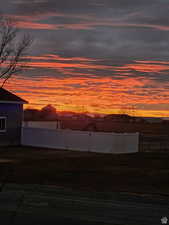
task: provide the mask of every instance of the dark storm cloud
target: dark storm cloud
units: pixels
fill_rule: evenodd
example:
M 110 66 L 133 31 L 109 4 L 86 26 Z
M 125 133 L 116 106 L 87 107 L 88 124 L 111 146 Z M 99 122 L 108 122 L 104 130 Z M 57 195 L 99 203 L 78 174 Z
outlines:
M 12 2 L 17 5 L 17 10 L 22 13 L 23 11 L 28 14 L 47 13 L 51 12 L 74 13 L 78 11 L 79 13 L 86 12 L 92 12 L 96 5 L 92 6 L 92 1 L 88 0 L 85 1 L 81 0 L 72 0 L 74 1 L 66 0 L 60 1 L 50 0 L 38 1 L 34 0 L 26 1 L 18 0 L 20 1 L 15 0 L 17 1 Z
M 50 52 L 62 54 L 68 56 L 81 56 L 101 58 L 111 58 L 113 60 L 121 59 L 120 60 L 126 59 L 124 60 L 133 59 L 151 59 L 149 58 L 167 59 L 169 56 L 169 33 L 165 32 L 161 33 L 161 31 L 142 30 L 130 29 L 112 29 L 105 28 L 101 29 L 97 29 L 93 31 L 67 30 L 61 30 L 46 32 L 44 40 L 43 35 L 39 35 L 38 41 L 37 41 L 34 50 L 35 54 L 41 54 Z M 39 34 L 44 32 L 40 31 Z
M 53 31 L 51 26 L 42 26 L 41 30 L 37 30 L 38 24 L 35 26 L 32 22 L 32 31 L 31 31 L 38 40 L 34 46 L 33 53 L 36 54 L 42 54 L 50 52 L 71 56 L 104 57 L 110 57 L 114 60 L 118 58 L 127 60 L 128 58 L 133 59 L 144 59 L 157 58 L 161 59 L 168 58 L 169 54 L 168 44 L 169 34 L 165 29 L 169 29 L 169 24 L 168 13 L 169 5 L 167 1 L 163 0 L 159 1 L 155 0 L 120 0 L 116 1 L 108 0 L 56 0 L 13 0 L 11 5 L 8 0 L 6 4 L 7 4 L 10 11 L 13 5 L 13 14 L 33 16 L 24 19 L 34 22 L 38 22 L 45 25 L 53 25 Z M 49 29 L 48 33 L 43 29 Z
M 160 1 L 160 3 L 156 0 L 148 0 L 150 1 L 142 0 L 120 0 L 116 1 L 108 0 L 71 0 L 73 1 L 67 0 L 28 0 L 30 1 L 24 0 L 13 0 L 12 4 L 15 4 L 20 12 L 21 13 L 26 12 L 30 14 L 34 13 L 43 12 L 55 12 L 53 11 L 73 13 L 91 12 L 93 13 L 99 10 L 102 12 L 106 9 L 110 9 L 115 10 L 120 12 L 125 11 L 130 12 L 133 10 L 146 8 L 149 6 L 155 6 L 160 4 L 164 4 L 167 2 L 164 0 Z

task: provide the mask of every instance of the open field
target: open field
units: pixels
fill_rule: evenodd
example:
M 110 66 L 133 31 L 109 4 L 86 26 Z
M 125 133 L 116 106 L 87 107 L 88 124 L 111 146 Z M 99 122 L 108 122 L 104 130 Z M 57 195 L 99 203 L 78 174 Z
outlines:
M 115 155 L 111 154 L 102 154 L 82 152 L 61 150 L 53 150 L 29 147 L 0 147 L 0 182 L 17 183 L 52 184 L 62 187 L 67 187 L 80 190 L 115 191 L 120 191 L 156 194 L 162 194 L 169 195 L 169 153 L 147 153 L 139 152 L 141 153 Z
M 58 187 L 49 185 L 40 185 L 6 184 L 1 193 L 0 191 L 0 220 L 2 225 L 44 225 L 48 224 L 53 225 L 59 224 L 70 225 L 149 225 L 147 224 L 159 225 L 161 219 L 164 215 L 168 217 L 169 213 L 169 203 L 168 198 L 161 196 L 157 196 L 141 195 L 134 193 L 101 192 L 92 192 L 72 190 L 69 188 Z

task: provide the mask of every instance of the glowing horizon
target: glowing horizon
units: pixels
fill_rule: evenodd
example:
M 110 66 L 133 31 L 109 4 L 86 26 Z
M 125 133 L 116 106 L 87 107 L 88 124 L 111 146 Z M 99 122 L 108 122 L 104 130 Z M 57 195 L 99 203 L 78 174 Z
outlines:
M 40 109 L 46 105 L 49 104 L 53 105 L 59 111 L 66 111 L 83 112 L 107 114 L 124 112 L 140 116 L 169 117 L 169 109 L 166 108 L 169 101 L 169 92 L 167 88 L 169 84 L 168 81 L 165 85 L 155 78 L 161 74 L 165 75 L 167 70 L 169 70 L 169 62 L 165 61 L 133 61 L 132 63 L 123 65 L 104 65 L 101 59 L 94 59 L 77 57 L 69 58 L 62 57 L 58 55 L 42 55 L 38 57 L 29 57 L 33 60 L 27 64 L 28 70 L 26 76 L 20 75 L 13 77 L 7 82 L 5 87 L 28 101 L 29 105 L 24 108 L 33 108 Z M 51 72 L 52 76 L 39 76 L 28 75 L 37 68 L 43 69 L 48 68 Z M 96 71 L 104 70 L 108 71 L 107 76 L 98 77 Z M 149 73 L 153 72 L 156 75 L 152 77 L 142 77 L 143 72 Z M 138 75 L 132 72 L 133 70 L 140 74 Z M 58 74 L 61 73 L 59 77 L 53 75 Z M 81 71 L 76 71 L 77 67 Z

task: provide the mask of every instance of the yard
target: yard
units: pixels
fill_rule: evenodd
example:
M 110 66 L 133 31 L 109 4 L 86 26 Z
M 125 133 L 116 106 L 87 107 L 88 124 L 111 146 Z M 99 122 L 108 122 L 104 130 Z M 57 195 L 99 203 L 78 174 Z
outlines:
M 62 187 L 62 186 L 80 190 L 115 191 L 122 191 L 142 193 L 161 194 L 169 195 L 169 153 L 149 153 L 117 154 L 104 154 L 83 152 L 60 150 L 54 150 L 30 147 L 0 147 L 0 182 L 28 183 L 49 184 L 56 185 Z

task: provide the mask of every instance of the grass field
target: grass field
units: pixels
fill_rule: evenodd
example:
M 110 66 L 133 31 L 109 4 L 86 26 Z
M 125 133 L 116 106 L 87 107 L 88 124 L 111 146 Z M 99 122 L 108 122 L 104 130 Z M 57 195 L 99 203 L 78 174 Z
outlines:
M 146 153 L 122 154 L 117 155 L 115 154 L 103 154 L 82 152 L 61 150 L 53 150 L 29 147 L 0 147 L 0 182 L 30 183 L 43 184 L 50 184 L 67 187 L 80 190 L 115 191 L 121 191 L 156 194 L 164 194 L 169 195 L 169 153 Z

